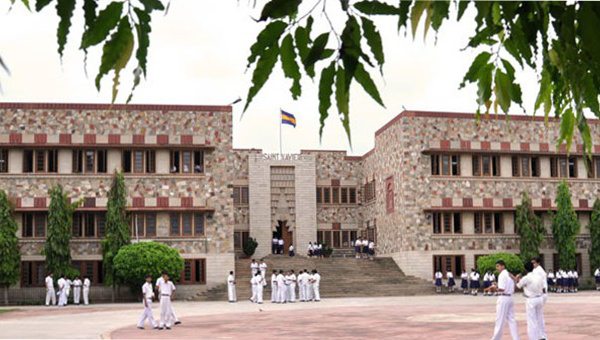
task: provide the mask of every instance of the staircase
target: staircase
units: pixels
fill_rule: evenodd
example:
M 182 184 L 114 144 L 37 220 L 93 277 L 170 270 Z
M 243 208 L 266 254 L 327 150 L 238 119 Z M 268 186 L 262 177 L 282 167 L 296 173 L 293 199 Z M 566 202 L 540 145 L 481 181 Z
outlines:
M 293 269 L 297 276 L 300 269 L 317 269 L 321 277 L 320 292 L 322 298 L 335 297 L 367 297 L 390 296 L 424 295 L 433 293 L 433 288 L 430 282 L 419 278 L 405 275 L 391 258 L 377 258 L 373 261 L 365 260 L 358 260 L 352 257 L 336 257 L 319 259 L 313 258 L 280 256 L 274 255 L 264 259 L 268 266 L 266 275 L 267 285 L 264 289 L 263 294 L 265 301 L 269 301 L 271 293 L 270 281 L 272 270 L 286 270 Z M 236 291 L 238 300 L 249 299 L 251 295 L 250 277 L 251 279 L 250 259 L 237 259 L 236 264 Z M 190 298 L 190 300 L 227 301 L 227 286 L 223 284 Z

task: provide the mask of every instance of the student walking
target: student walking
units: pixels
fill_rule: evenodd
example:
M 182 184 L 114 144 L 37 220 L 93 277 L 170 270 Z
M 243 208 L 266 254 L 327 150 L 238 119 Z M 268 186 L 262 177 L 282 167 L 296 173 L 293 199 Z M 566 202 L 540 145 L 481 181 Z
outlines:
M 154 294 L 151 282 L 153 281 L 151 275 L 147 275 L 145 284 L 142 287 L 142 291 L 143 303 L 144 309 L 140 320 L 137 325 L 137 329 L 144 329 L 144 324 L 146 319 L 148 319 L 150 324 L 154 330 L 158 328 L 155 321 L 153 316 L 152 303 L 154 296 Z
M 468 290 L 469 284 L 469 275 L 464 269 L 461 275 L 461 288 L 463 292 L 464 296 L 465 295 L 469 294 L 469 288 Z
M 500 260 L 496 262 L 496 269 L 499 273 L 497 285 L 492 286 L 488 289 L 498 291 L 498 298 L 496 306 L 496 321 L 492 340 L 501 340 L 504 330 L 505 324 L 508 323 L 509 329 L 513 340 L 518 340 L 518 329 L 514 314 L 514 302 L 512 296 L 514 292 L 515 284 L 509 273 L 506 269 L 506 265 L 504 261 Z
M 52 303 L 52 305 L 56 305 L 56 294 L 54 286 L 53 274 L 51 271 L 45 279 L 46 294 L 45 305 L 48 306 Z
M 598 269 L 597 267 L 594 273 L 595 280 L 596 286 L 596 290 L 600 290 L 600 266 Z
M 173 316 L 174 314 L 172 308 L 172 300 L 173 300 L 176 288 L 173 283 L 169 279 L 169 275 L 165 273 L 162 277 L 164 282 L 161 282 L 159 289 L 160 299 L 160 318 L 159 331 L 166 327 L 167 331 L 171 329 L 171 319 L 176 322 Z
M 162 276 L 158 278 L 155 285 L 155 289 L 157 290 L 159 298 L 159 302 L 162 301 L 161 298 L 162 297 L 161 292 L 162 294 L 161 289 L 165 283 L 169 276 L 166 272 L 167 271 L 163 271 Z M 168 304 L 169 311 L 169 315 L 172 320 L 174 320 L 174 325 L 182 324 L 181 323 L 181 322 L 178 318 L 173 309 L 171 303 Z
M 541 309 L 538 313 L 537 319 L 539 323 L 537 327 L 540 335 L 540 339 L 546 339 L 547 335 L 545 327 L 544 310 L 548 295 L 547 294 L 549 288 L 548 283 L 548 276 L 545 271 L 541 264 L 541 257 L 534 257 L 531 262 L 533 267 L 532 273 L 538 276 L 542 282 L 542 291 L 541 295 L 542 303 L 540 309 Z
M 527 273 L 526 277 L 520 278 L 520 274 L 516 278 L 518 288 L 523 289 L 524 294 L 527 299 L 526 306 L 528 336 L 529 340 L 533 340 L 546 339 L 541 328 L 540 330 L 540 325 L 543 324 L 543 307 L 544 303 L 542 298 L 544 291 L 544 280 L 540 275 L 534 272 L 534 264 L 531 262 L 527 262 L 524 266 Z

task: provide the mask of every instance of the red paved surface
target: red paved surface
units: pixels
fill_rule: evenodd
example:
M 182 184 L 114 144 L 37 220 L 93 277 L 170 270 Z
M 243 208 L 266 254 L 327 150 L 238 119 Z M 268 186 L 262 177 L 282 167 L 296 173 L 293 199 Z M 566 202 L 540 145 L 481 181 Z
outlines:
M 189 339 L 217 339 L 221 338 L 238 339 L 286 339 L 293 338 L 310 339 L 325 338 L 416 339 L 490 339 L 493 330 L 494 306 L 488 305 L 469 306 L 465 304 L 457 307 L 449 306 L 388 306 L 352 308 L 339 308 L 307 310 L 270 311 L 203 316 L 183 318 L 183 323 L 169 331 L 139 330 L 134 327 L 137 320 L 132 320 L 132 326 L 112 332 L 111 337 L 115 339 L 137 338 L 142 339 L 162 339 L 166 338 Z M 600 328 L 598 304 L 547 304 L 546 309 L 546 321 L 549 338 L 571 340 L 596 339 L 600 338 Z M 523 303 L 516 305 L 520 339 L 527 339 L 524 317 L 525 308 Z M 507 328 L 504 339 L 511 339 Z M 269 309 L 267 305 L 262 309 Z
M 99 307 L 88 307 L 71 305 L 66 307 L 59 307 L 55 306 L 42 308 L 35 308 L 35 309 L 24 307 L 15 307 L 15 311 L 0 314 L 0 320 L 28 318 L 31 317 L 46 316 L 65 315 L 78 313 L 90 313 L 112 311 L 139 309 L 138 306 L 130 306 L 125 307 L 121 306 Z

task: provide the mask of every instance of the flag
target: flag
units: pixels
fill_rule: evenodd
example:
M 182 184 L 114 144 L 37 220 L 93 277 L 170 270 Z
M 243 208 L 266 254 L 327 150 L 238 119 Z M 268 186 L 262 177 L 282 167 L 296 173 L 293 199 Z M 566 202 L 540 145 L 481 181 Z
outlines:
M 291 126 L 296 127 L 296 121 L 295 116 L 289 113 L 282 110 L 281 111 L 281 123 L 284 124 L 293 125 Z

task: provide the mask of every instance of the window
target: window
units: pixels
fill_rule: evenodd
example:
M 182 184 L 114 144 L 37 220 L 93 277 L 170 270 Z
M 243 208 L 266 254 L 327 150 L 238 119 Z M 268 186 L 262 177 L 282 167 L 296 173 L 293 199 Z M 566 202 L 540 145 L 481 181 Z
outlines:
M 47 213 L 43 212 L 38 212 L 34 213 L 23 213 L 22 218 L 22 238 L 40 238 L 46 236 L 46 225 Z
M 23 172 L 26 173 L 56 173 L 58 169 L 58 150 L 43 150 L 24 150 L 23 157 Z
M 500 176 L 500 156 L 484 155 L 473 155 L 472 162 L 473 172 L 473 176 Z
M 465 268 L 464 257 L 463 255 L 433 255 L 433 275 L 440 270 L 445 278 L 448 271 L 454 274 L 455 279 L 461 275 L 464 268 Z
M 551 171 L 551 177 L 568 178 L 577 178 L 577 158 L 573 156 L 574 157 L 550 157 Z
M 8 164 L 9 160 L 8 155 L 8 150 L 6 149 L 0 149 L 0 173 L 7 173 L 8 171 Z
M 323 188 L 323 203 L 327 204 L 331 203 L 330 196 L 330 188 Z
M 460 174 L 460 155 L 455 155 L 444 154 L 440 155 L 432 155 L 431 157 L 432 175 L 457 176 L 461 175 Z
M 476 212 L 474 215 L 474 234 L 504 234 L 503 218 L 502 213 L 488 212 Z
M 540 177 L 540 164 L 538 156 L 514 156 L 511 158 L 512 164 L 512 173 L 513 177 Z
M 156 213 L 152 212 L 137 212 L 132 215 L 131 224 L 131 236 L 141 238 L 152 237 L 156 236 L 157 220 Z
M 348 202 L 348 188 L 341 188 L 341 203 L 343 204 L 347 204 Z
M 248 241 L 249 237 L 249 232 L 245 231 L 238 231 L 234 232 L 234 249 L 238 250 L 242 250 L 245 243 Z
M 205 259 L 186 259 L 184 262 L 184 268 L 181 274 L 181 284 L 206 284 L 206 263 Z
M 372 180 L 365 185 L 365 202 L 370 202 L 376 199 L 376 184 L 375 180 Z
M 184 212 L 180 213 L 170 213 L 170 236 L 204 236 L 205 230 L 205 213 L 197 213 Z
M 316 193 L 317 203 L 323 203 L 322 190 L 322 188 L 317 187 L 316 189 Z
M 462 234 L 462 220 L 460 213 L 445 212 L 443 213 L 437 212 L 432 213 L 433 227 L 433 234 Z
M 82 281 L 86 276 L 90 280 L 92 284 L 104 284 L 103 265 L 102 261 L 85 260 L 87 261 L 78 261 L 76 260 L 72 262 L 72 267 L 80 272 Z
M 388 214 L 394 212 L 394 184 L 393 177 L 389 177 L 386 181 L 386 210 Z
M 44 287 L 46 274 L 44 261 L 21 261 L 21 287 Z
M 323 243 L 337 249 L 348 248 L 352 248 L 352 241 L 356 240 L 358 234 L 356 230 L 318 230 L 317 233 L 317 242 Z
M 356 204 L 356 188 L 349 188 L 349 203 L 354 204 Z
M 154 150 L 124 150 L 122 153 L 122 167 L 124 173 L 154 173 L 156 166 L 156 159 Z
M 234 204 L 239 205 L 248 205 L 249 203 L 249 190 L 248 186 L 234 186 L 233 188 L 233 192 Z
M 317 199 L 317 203 L 322 204 L 356 204 L 356 188 L 352 187 L 317 187 L 316 195 Z
M 107 150 L 73 150 L 73 173 L 107 173 Z
M 73 237 L 78 238 L 90 238 L 101 237 L 105 235 L 105 212 L 76 212 L 73 214 L 72 227 L 72 233 Z
M 200 150 L 194 151 L 185 151 L 175 150 L 171 151 L 170 158 L 170 173 L 181 173 L 185 174 L 194 173 L 204 173 L 204 152 Z
M 339 204 L 340 202 L 340 188 L 338 187 L 334 187 L 331 189 L 332 195 L 332 204 Z

